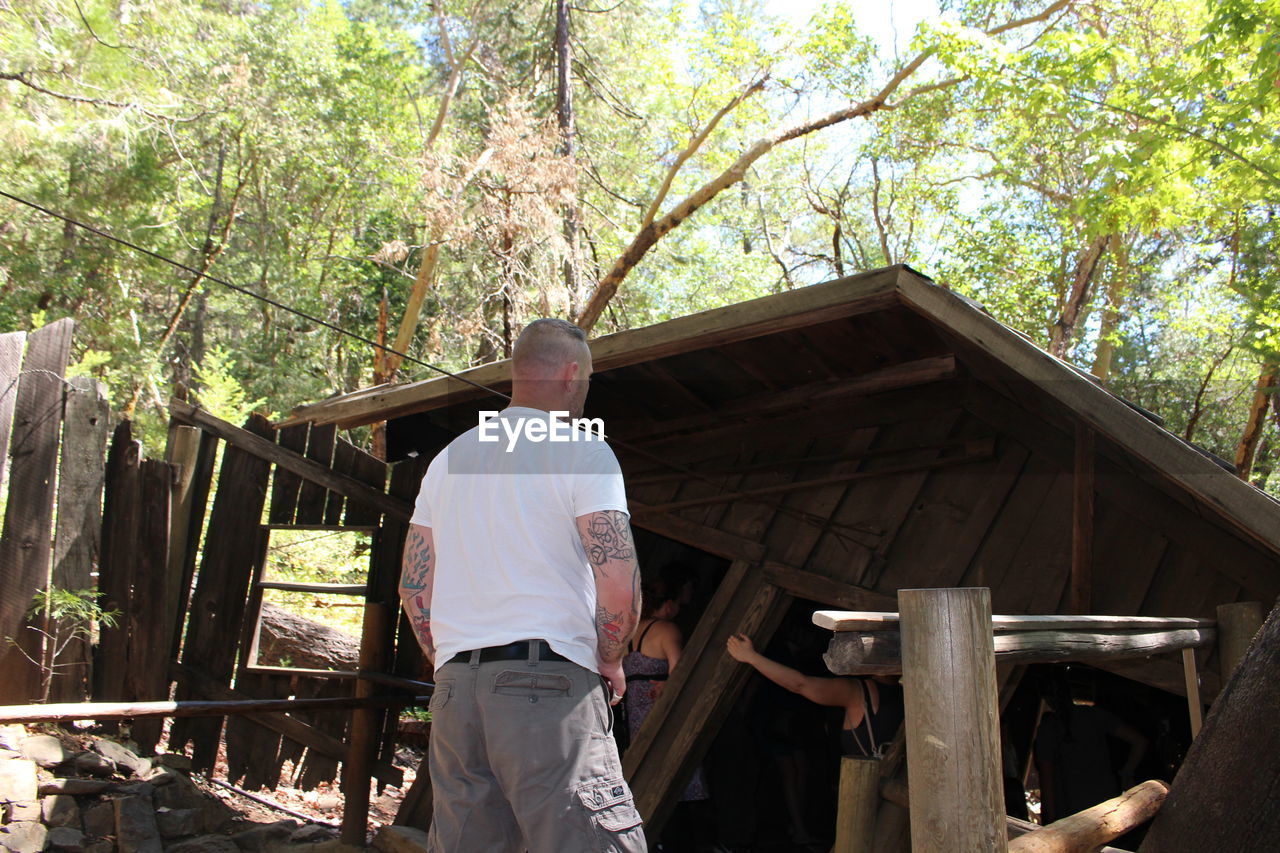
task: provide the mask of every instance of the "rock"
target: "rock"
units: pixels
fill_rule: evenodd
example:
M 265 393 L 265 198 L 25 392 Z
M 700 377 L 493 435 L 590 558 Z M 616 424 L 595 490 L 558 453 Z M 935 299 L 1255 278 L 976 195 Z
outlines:
M 39 795 L 50 795 L 60 793 L 74 795 L 94 795 L 106 792 L 114 788 L 114 783 L 104 780 L 100 780 L 69 778 L 56 778 L 39 785 Z
M 167 753 L 157 756 L 152 760 L 155 765 L 181 771 L 190 771 L 192 767 L 192 761 L 188 756 L 180 754 L 170 753 Z
M 161 853 L 162 845 L 151 800 L 147 797 L 137 796 L 127 796 L 114 800 L 116 823 L 116 833 L 117 845 L 120 853 Z
M 116 772 L 115 764 L 110 760 L 95 752 L 84 752 L 74 758 L 73 766 L 77 772 L 100 777 L 110 777 Z
M 60 850 L 69 853 L 84 853 L 88 842 L 86 834 L 79 830 L 66 825 L 50 829 L 48 836 L 49 847 L 54 850 Z
M 8 759 L 0 763 L 0 801 L 9 802 L 35 801 L 38 795 L 36 768 L 35 762 L 23 759 Z
M 153 786 L 158 787 L 174 783 L 181 774 L 176 771 L 164 766 L 155 767 L 146 777 L 146 781 L 151 783 Z
M 205 799 L 193 782 L 183 774 L 174 773 L 167 783 L 160 787 L 156 787 L 153 794 L 156 805 L 172 809 L 187 808 L 199 808 Z
M 4 760 L 14 758 L 21 758 L 21 753 L 13 750 L 2 747 L 0 747 L 0 760 Z
M 122 772 L 127 770 L 138 775 L 145 775 L 139 769 L 144 761 L 146 765 L 146 771 L 150 770 L 150 762 L 141 758 L 131 750 L 113 741 L 107 740 L 96 740 L 92 746 L 92 750 L 112 762 L 116 769 Z
M 153 796 L 155 790 L 154 785 L 146 781 L 138 781 L 117 786 L 117 791 L 123 794 L 131 796 L 141 796 L 149 798 Z
M 86 832 L 92 836 L 101 838 L 115 835 L 115 808 L 113 803 L 109 801 L 101 801 L 89 806 L 82 811 L 83 825 Z
M 413 827 L 392 825 L 381 827 L 373 838 L 372 846 L 383 853 L 427 853 L 427 832 Z
M 39 853 L 48 847 L 48 831 L 42 824 L 34 822 L 12 823 L 0 828 L 0 845 L 13 853 Z
M 12 751 L 20 751 L 20 744 L 22 740 L 28 736 L 26 729 L 22 725 L 14 724 L 0 726 L 0 747 Z
M 43 799 L 41 803 L 44 823 L 49 827 L 69 827 L 80 829 L 82 825 L 81 813 L 78 805 L 73 797 L 67 794 L 54 794 Z
M 333 811 L 341 809 L 342 805 L 342 798 L 336 795 L 330 794 L 320 796 L 316 801 L 316 808 L 322 811 Z
M 289 838 L 290 843 L 299 844 L 310 844 L 332 840 L 335 836 L 334 829 L 318 824 L 307 824 L 294 831 Z
M 230 821 L 238 816 L 226 803 L 218 799 L 201 797 L 197 807 L 202 811 L 203 832 L 208 833 L 222 831 Z
M 115 845 L 113 841 L 102 839 L 88 843 L 86 847 L 84 853 L 115 853 Z
M 25 738 L 20 742 L 19 747 L 22 757 L 32 761 L 44 768 L 52 768 L 66 761 L 69 756 L 62 743 L 55 737 L 48 735 L 35 735 Z
M 201 831 L 203 824 L 203 812 L 200 808 L 180 809 L 173 809 L 161 808 L 156 811 L 156 821 L 161 836 L 166 839 L 197 835 Z
M 272 845 L 287 841 L 299 825 L 295 820 L 283 820 L 270 824 L 257 826 L 236 834 L 231 837 L 240 849 L 249 853 L 264 853 Z
M 43 816 L 41 806 L 38 801 L 11 802 L 5 806 L 6 822 L 41 821 Z
M 239 849 L 232 839 L 222 835 L 205 835 L 176 843 L 166 848 L 165 853 L 239 853 Z

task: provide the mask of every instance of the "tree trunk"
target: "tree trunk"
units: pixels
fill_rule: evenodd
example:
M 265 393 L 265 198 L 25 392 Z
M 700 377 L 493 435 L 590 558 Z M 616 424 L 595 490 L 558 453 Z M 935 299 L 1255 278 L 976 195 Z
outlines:
M 1052 327 L 1049 352 L 1059 358 L 1064 358 L 1073 340 L 1076 327 L 1080 320 L 1090 296 L 1090 286 L 1102 254 L 1113 235 L 1100 235 L 1092 240 L 1078 258 L 1071 286 L 1064 303 L 1061 315 Z
M 1209 713 L 1199 737 L 1193 743 L 1174 780 L 1167 799 L 1140 848 L 1141 853 L 1189 853 L 1208 850 L 1233 851 L 1274 851 L 1276 838 L 1280 836 L 1280 806 L 1274 792 L 1280 788 L 1280 726 L 1275 725 L 1275 709 L 1280 706 L 1280 610 L 1273 610 Z
M 572 51 L 570 39 L 570 24 L 568 0 L 556 0 L 556 28 L 555 39 L 557 62 L 557 87 L 556 108 L 558 124 L 562 139 L 562 154 L 571 163 L 575 155 L 575 125 L 571 81 L 571 71 Z M 564 282 L 568 295 L 570 319 L 576 317 L 579 307 L 580 294 L 578 221 L 579 216 L 576 200 L 565 206 L 563 213 L 563 230 L 567 248 L 567 255 L 563 263 Z
M 1115 260 L 1115 273 L 1108 282 L 1106 304 L 1101 318 L 1099 338 L 1091 373 L 1105 384 L 1110 378 L 1116 346 L 1114 341 L 1119 325 L 1121 311 L 1128 287 L 1129 263 L 1129 247 L 1116 235 L 1113 241 L 1113 249 Z
M 1255 455 L 1262 432 L 1266 414 L 1277 392 L 1278 379 L 1280 379 L 1280 364 L 1272 361 L 1263 364 L 1256 386 L 1255 394 L 1242 436 L 1236 450 L 1235 461 L 1236 475 L 1242 479 L 1248 480 L 1253 464 Z

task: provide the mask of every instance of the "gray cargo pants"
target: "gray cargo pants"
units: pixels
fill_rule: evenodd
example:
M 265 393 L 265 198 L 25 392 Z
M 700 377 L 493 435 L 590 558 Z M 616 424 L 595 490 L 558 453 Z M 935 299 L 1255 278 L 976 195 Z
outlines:
M 432 718 L 429 762 L 435 804 L 428 846 L 433 853 L 641 853 L 647 850 L 640 817 L 623 776 L 611 728 L 612 714 L 600 675 L 567 661 L 500 661 L 480 663 L 475 655 L 472 662 L 447 662 L 436 673 L 436 688 L 429 706 Z

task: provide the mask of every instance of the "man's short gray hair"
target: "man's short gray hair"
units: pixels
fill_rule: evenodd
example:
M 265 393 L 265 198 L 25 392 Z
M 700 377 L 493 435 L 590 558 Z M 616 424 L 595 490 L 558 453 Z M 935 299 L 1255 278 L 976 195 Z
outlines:
M 553 367 L 566 362 L 578 360 L 581 347 L 587 345 L 587 334 L 583 329 L 565 320 L 557 318 L 541 318 L 531 322 L 522 330 L 513 347 L 512 358 L 514 364 L 520 367 L 537 364 Z

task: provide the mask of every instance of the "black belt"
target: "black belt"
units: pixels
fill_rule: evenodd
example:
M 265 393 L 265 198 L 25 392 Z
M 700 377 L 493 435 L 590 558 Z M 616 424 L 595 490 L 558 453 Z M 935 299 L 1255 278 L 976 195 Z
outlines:
M 551 649 L 544 639 L 532 641 L 518 641 L 506 645 L 482 648 L 479 657 L 480 662 L 523 660 L 529 660 L 531 642 L 538 644 L 533 659 L 543 661 L 569 661 L 569 659 Z M 463 651 L 452 657 L 448 663 L 470 663 L 472 651 Z

